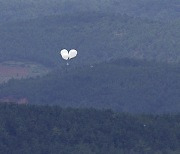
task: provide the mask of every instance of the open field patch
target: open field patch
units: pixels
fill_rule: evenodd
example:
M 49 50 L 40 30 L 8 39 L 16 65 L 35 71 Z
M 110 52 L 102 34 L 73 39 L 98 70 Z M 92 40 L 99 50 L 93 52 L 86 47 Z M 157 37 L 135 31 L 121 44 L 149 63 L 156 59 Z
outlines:
M 31 77 L 42 76 L 46 74 L 50 71 L 50 69 L 45 67 L 42 65 L 36 63 L 30 62 L 22 62 L 10 61 L 0 62 L 0 83 L 4 83 L 13 78 L 16 79 L 27 78 Z

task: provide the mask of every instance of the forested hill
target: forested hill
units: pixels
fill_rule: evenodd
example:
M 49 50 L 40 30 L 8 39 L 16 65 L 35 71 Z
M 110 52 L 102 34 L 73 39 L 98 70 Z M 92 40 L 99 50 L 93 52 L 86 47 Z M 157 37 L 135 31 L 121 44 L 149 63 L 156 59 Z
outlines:
M 110 108 L 117 111 L 134 112 L 156 113 L 171 112 L 180 112 L 180 106 L 179 102 L 180 98 L 179 92 L 180 86 L 180 65 L 172 65 L 128 59 L 119 59 L 121 60 L 112 61 L 107 63 L 103 63 L 95 65 L 89 65 L 76 68 L 71 68 L 74 64 L 70 64 L 69 68 L 62 68 L 42 78 L 23 80 L 12 80 L 8 83 L 0 86 L 0 98 L 6 97 L 25 98 L 29 99 L 29 103 L 40 104 L 56 104 L 62 106 L 85 107 L 106 108 Z
M 46 106 L 2 105 L 1 103 L 0 108 L 0 153 L 5 154 L 11 153 L 16 154 L 25 153 L 30 154 L 34 153 L 53 154 L 124 154 L 166 154 L 176 154 L 180 153 L 180 138 L 179 134 L 180 126 L 180 115 L 163 115 L 159 116 L 145 115 L 134 115 L 134 116 L 122 113 L 114 113 L 109 110 L 100 111 L 93 109 L 63 109 L 57 106 L 51 107 Z
M 168 62 L 180 62 L 180 22 L 176 21 L 170 23 L 166 23 L 157 22 L 130 17 L 126 15 L 99 13 L 80 13 L 72 15 L 52 16 L 40 18 L 33 20 L 4 24 L 0 26 L 0 61 L 11 60 L 27 60 L 39 62 L 40 64 L 59 66 L 61 64 L 61 59 L 59 55 L 59 51 L 64 48 L 69 49 L 75 48 L 79 51 L 75 63 L 93 63 L 120 57 L 129 57 L 139 59 L 145 59 Z
M 34 18 L 48 15 L 67 14 L 71 13 L 84 12 L 95 12 L 116 13 L 127 14 L 133 16 L 139 17 L 143 17 L 158 20 L 172 20 L 180 18 L 180 14 L 179 10 L 180 8 L 180 4 L 179 0 L 137 0 L 139 1 L 131 0 L 90 0 L 92 1 L 84 0 L 50 0 L 52 1 L 46 0 L 20 0 L 22 1 L 16 0 L 0 0 L 0 11 L 1 9 L 0 20 L 2 22 L 6 22 L 20 20 L 25 20 L 30 18 Z

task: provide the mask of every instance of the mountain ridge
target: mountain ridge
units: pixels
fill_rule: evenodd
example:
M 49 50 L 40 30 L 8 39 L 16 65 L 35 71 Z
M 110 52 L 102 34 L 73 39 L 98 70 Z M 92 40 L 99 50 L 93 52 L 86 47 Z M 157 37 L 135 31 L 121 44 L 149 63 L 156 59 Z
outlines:
M 178 22 L 166 24 L 159 22 L 130 17 L 126 15 L 114 14 L 107 15 L 103 13 L 91 14 L 87 14 L 80 14 L 65 16 L 57 16 L 45 17 L 35 20 L 23 21 L 10 24 L 1 25 L 0 34 L 1 34 L 0 43 L 0 55 L 1 53 L 0 61 L 26 59 L 30 61 L 33 60 L 42 64 L 52 65 L 56 66 L 63 63 L 62 62 L 59 56 L 59 51 L 64 48 L 70 49 L 75 47 L 78 51 L 79 55 L 76 59 L 76 63 L 89 63 L 105 61 L 115 57 L 120 58 L 127 57 L 131 58 L 144 59 L 169 62 L 180 62 L 179 47 L 180 47 L 179 32 L 180 23 Z
M 65 0 L 67 1 L 61 0 L 62 1 L 57 0 L 53 0 L 50 2 L 47 0 L 30 0 L 26 1 L 8 0 L 5 1 L 3 0 L 0 1 L 1 5 L 0 7 L 2 14 L 1 12 L 0 18 L 3 22 L 19 20 L 26 19 L 34 18 L 49 15 L 55 15 L 67 13 L 89 12 L 97 12 L 118 13 L 132 15 L 138 17 L 148 18 L 156 20 L 167 20 L 180 19 L 179 8 L 180 3 L 178 1 L 174 0 L 139 0 L 138 2 L 129 0 L 111 0 L 101 1 L 103 0 L 98 1 L 94 0 L 90 1 L 84 0 Z
M 154 113 L 179 112 L 179 93 L 180 83 L 179 79 L 180 73 L 179 65 L 175 65 L 159 64 L 154 62 L 150 62 L 135 60 L 124 59 L 115 61 L 101 63 L 101 64 L 82 66 L 78 68 L 67 68 L 62 68 L 55 71 L 44 77 L 26 80 L 12 80 L 5 84 L 0 86 L 0 97 L 12 96 L 22 98 L 27 98 L 30 103 L 41 104 L 47 104 L 65 106 L 78 107 L 83 108 L 85 107 L 108 108 L 118 111 L 134 113 Z

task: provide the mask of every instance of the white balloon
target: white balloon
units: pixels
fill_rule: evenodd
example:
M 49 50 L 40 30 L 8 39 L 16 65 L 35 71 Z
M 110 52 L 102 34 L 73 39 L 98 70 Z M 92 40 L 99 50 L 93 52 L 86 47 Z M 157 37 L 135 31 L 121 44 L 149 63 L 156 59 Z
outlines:
M 63 51 L 62 49 L 60 53 L 62 57 L 62 58 L 66 60 L 71 59 L 77 56 L 77 51 L 75 49 L 71 49 L 69 52 L 65 49 L 63 49 Z
M 65 53 L 65 54 L 68 53 L 68 50 L 64 49 L 62 49 L 60 53 L 61 53 L 61 55 Z
M 69 52 L 69 59 L 71 59 L 77 56 L 77 50 L 73 49 L 72 48 Z
M 63 59 L 68 60 L 69 56 L 69 54 L 67 50 L 66 49 L 62 49 L 64 50 L 60 50 L 62 51 L 60 52 Z

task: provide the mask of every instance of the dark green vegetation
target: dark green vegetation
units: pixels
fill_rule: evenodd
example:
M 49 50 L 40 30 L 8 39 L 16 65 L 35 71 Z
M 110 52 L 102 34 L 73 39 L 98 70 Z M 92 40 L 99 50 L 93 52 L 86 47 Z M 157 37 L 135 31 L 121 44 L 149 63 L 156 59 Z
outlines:
M 46 0 L 20 0 L 22 1 L 16 0 L 0 0 L 0 8 L 1 12 L 0 17 L 1 22 L 16 21 L 16 20 L 34 18 L 47 15 L 64 14 L 74 13 L 81 12 L 94 12 L 117 13 L 124 13 L 130 15 L 149 18 L 153 19 L 168 20 L 172 20 L 180 18 L 180 4 L 179 0 L 137 0 L 139 1 L 133 0 L 90 0 L 92 1 L 84 0 L 50 0 L 52 1 Z
M 134 116 L 121 113 L 114 113 L 110 110 L 98 111 L 94 109 L 63 109 L 59 107 L 38 106 L 28 106 L 4 105 L 0 104 L 0 153 L 12 154 L 18 154 L 23 153 L 30 154 L 34 153 L 39 154 L 116 154 L 179 154 L 180 150 L 180 115 L 163 115 L 159 116 L 145 115 L 138 115 Z
M 15 101 L 10 105 L 0 103 L 0 154 L 66 154 L 180 154 L 180 104 L 180 13 L 180 0 L 60 0 L 0 0 L 0 63 L 7 61 L 28 61 L 38 63 L 53 67 L 53 72 L 43 77 L 17 80 L 13 79 L 6 84 L 0 84 L 0 101 Z M 74 48 L 78 50 L 78 56 L 70 62 L 70 66 L 66 67 L 58 52 L 63 48 Z M 3 66 L 0 71 L 0 76 L 4 78 L 3 71 L 7 76 L 15 72 L 16 77 L 20 77 L 16 71 L 12 72 Z M 51 106 L 12 105 L 16 103 L 44 104 Z M 60 107 L 74 107 L 78 109 L 69 108 L 65 109 Z M 147 113 L 140 116 L 136 113 Z M 109 110 L 95 110 L 98 109 L 113 109 Z M 129 113 L 115 113 L 116 111 Z
M 61 57 L 59 56 L 59 52 L 62 48 L 66 48 L 69 50 L 72 48 L 76 48 L 79 54 L 75 61 L 78 63 L 91 63 L 98 62 L 112 58 L 125 57 L 154 60 L 168 62 L 180 62 L 180 22 L 165 23 L 157 22 L 130 17 L 126 15 L 97 13 L 80 13 L 75 15 L 55 16 L 40 18 L 35 20 L 31 20 L 8 24 L 4 24 L 0 26 L 0 61 L 9 60 L 27 60 L 39 62 L 40 64 L 53 65 L 58 66 L 61 62 Z
M 24 97 L 28 99 L 30 103 L 39 104 L 57 104 L 61 106 L 87 107 L 104 108 L 110 108 L 117 111 L 134 112 L 148 112 L 153 113 L 172 112 L 176 112 L 180 111 L 180 106 L 179 102 L 180 98 L 179 92 L 180 86 L 180 65 L 173 65 L 161 64 L 154 62 L 150 62 L 126 59 L 122 59 L 106 63 L 98 64 L 91 67 L 87 65 L 79 68 L 74 68 L 70 65 L 68 69 L 63 68 L 41 78 L 16 81 L 18 80 L 12 80 L 7 84 L 0 86 L 0 98 L 10 96 L 19 98 Z

